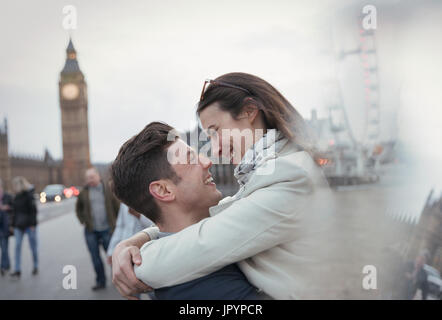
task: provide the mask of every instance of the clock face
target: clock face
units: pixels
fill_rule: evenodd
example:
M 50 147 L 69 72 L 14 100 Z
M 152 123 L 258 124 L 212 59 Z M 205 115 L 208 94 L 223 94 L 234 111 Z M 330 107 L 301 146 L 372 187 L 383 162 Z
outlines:
M 79 89 L 77 85 L 71 83 L 64 85 L 62 88 L 62 95 L 65 99 L 70 100 L 72 100 L 78 97 L 79 93 Z

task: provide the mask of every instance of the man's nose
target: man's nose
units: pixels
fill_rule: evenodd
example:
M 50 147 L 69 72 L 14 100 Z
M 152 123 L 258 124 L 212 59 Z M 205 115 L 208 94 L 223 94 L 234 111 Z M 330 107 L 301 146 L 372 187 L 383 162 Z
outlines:
M 212 165 L 212 161 L 208 158 L 200 154 L 199 156 L 199 160 L 201 165 L 204 169 L 207 169 L 211 167 Z

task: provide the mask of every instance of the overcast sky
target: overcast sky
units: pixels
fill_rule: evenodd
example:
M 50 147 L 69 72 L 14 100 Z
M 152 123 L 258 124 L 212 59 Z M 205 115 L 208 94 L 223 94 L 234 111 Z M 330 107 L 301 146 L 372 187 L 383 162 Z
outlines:
M 9 123 L 9 147 L 11 153 L 42 155 L 46 146 L 55 158 L 61 158 L 61 120 L 58 98 L 59 74 L 64 64 L 69 34 L 62 26 L 64 5 L 75 5 L 78 16 L 78 28 L 71 32 L 79 63 L 88 83 L 90 143 L 92 162 L 108 162 L 114 158 L 121 144 L 151 121 L 163 120 L 183 131 L 194 125 L 194 112 L 204 80 L 234 71 L 248 72 L 260 76 L 275 86 L 293 103 L 303 116 L 309 118 L 311 109 L 318 109 L 320 115 L 326 115 L 327 98 L 323 93 L 323 86 L 334 77 L 335 62 L 330 54 L 333 50 L 354 49 L 357 44 L 357 16 L 367 2 L 349 1 L 51 1 L 19 1 L 1 1 L 0 22 L 0 115 L 7 116 Z M 398 138 L 419 155 L 442 161 L 441 61 L 442 7 L 437 1 L 418 1 L 370 1 L 377 7 L 378 15 L 377 39 L 380 70 L 382 123 L 380 136 L 384 140 Z M 337 65 L 347 111 L 357 138 L 362 135 L 364 121 L 364 106 L 360 59 L 353 57 Z M 334 30 L 335 38 L 331 41 L 330 30 Z

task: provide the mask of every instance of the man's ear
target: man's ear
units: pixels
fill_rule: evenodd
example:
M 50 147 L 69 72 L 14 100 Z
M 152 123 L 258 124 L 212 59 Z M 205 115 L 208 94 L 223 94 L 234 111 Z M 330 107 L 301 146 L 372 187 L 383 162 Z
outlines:
M 172 191 L 170 187 L 169 182 L 164 180 L 157 180 L 159 181 L 154 181 L 150 183 L 149 187 L 149 191 L 153 197 L 160 201 L 167 202 L 173 201 L 175 199 L 175 195 Z

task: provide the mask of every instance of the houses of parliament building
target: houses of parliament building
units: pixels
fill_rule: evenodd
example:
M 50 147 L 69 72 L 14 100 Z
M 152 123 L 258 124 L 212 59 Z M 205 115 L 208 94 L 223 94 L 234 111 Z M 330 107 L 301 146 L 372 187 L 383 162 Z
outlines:
M 35 188 L 38 193 L 48 184 L 63 184 L 67 186 L 82 186 L 84 182 L 84 173 L 90 165 L 88 122 L 88 108 L 87 85 L 83 74 L 79 67 L 77 59 L 77 53 L 70 38 L 66 51 L 66 60 L 59 79 L 59 100 L 61 111 L 63 160 L 54 160 L 47 149 L 42 157 L 35 157 L 11 155 L 8 151 L 8 126 L 6 118 L 0 126 L 0 175 L 6 190 L 10 190 L 12 176 L 24 176 Z

